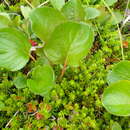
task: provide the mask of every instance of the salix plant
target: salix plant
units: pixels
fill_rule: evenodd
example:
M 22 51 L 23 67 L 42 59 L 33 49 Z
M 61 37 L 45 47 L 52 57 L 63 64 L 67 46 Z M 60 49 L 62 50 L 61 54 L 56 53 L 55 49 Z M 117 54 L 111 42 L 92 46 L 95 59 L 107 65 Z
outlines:
M 37 62 L 37 57 L 46 57 L 50 64 L 39 64 L 30 70 L 27 75 L 21 74 L 17 76 L 14 80 L 14 84 L 18 89 L 22 88 L 27 87 L 34 93 L 38 95 L 44 96 L 48 96 L 49 93 L 55 84 L 55 76 L 52 65 L 54 64 L 57 65 L 61 64 L 63 67 L 62 73 L 60 77 L 61 78 L 65 72 L 66 66 L 75 67 L 79 66 L 80 63 L 83 58 L 86 57 L 89 51 L 92 46 L 94 39 L 94 32 L 92 26 L 85 22 L 85 11 L 80 1 L 81 0 L 72 0 L 65 3 L 64 0 L 61 1 L 63 2 L 59 3 L 52 1 L 53 7 L 41 6 L 31 9 L 28 7 L 20 7 L 25 20 L 29 20 L 31 27 L 32 33 L 27 34 L 17 28 L 11 27 L 9 26 L 11 21 L 7 16 L 1 14 L 0 17 L 4 17 L 2 20 L 0 27 L 0 67 L 7 69 L 9 71 L 19 71 L 25 67 L 30 60 L 30 58 Z M 42 43 L 41 47 L 38 45 L 32 48 L 28 40 L 33 36 L 31 35 L 35 35 Z M 37 55 L 37 47 L 41 51 L 41 55 Z M 35 51 L 36 59 L 31 55 L 32 51 Z

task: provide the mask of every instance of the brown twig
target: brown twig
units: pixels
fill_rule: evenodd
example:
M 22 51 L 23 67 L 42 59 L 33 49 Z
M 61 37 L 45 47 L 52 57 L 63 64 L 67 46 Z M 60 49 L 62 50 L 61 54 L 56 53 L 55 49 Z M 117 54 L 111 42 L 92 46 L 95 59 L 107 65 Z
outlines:
M 4 0 L 5 4 L 9 7 L 10 6 L 8 2 L 5 0 Z
M 24 1 L 32 8 L 34 8 L 34 6 L 27 0 Z
M 48 0 L 44 2 L 37 7 L 41 7 L 47 4 L 47 2 L 48 4 L 50 0 Z
M 30 53 L 30 57 L 35 63 L 36 61 L 36 60 Z
M 18 110 L 9 121 L 6 125 L 5 128 L 7 128 L 10 124 L 15 116 L 20 112 Z
M 60 81 L 64 75 L 64 74 L 66 70 L 67 64 L 67 60 L 65 60 L 63 68 L 61 72 L 61 74 L 59 78 Z

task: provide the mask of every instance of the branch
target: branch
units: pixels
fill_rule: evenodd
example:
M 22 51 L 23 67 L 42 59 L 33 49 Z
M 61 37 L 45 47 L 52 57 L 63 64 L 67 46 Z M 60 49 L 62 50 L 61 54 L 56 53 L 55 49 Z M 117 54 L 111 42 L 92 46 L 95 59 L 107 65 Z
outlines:
M 4 0 L 5 4 L 9 7 L 10 6 L 8 2 L 5 0 Z
M 27 0 L 24 1 L 32 8 L 34 8 L 34 6 Z
M 120 28 L 119 29 L 119 24 L 117 22 L 116 26 L 117 25 L 119 37 L 120 39 L 120 44 L 121 48 L 122 60 L 126 59 L 124 57 L 123 43 L 123 40 Z M 108 10 L 116 21 L 117 21 L 117 20 L 114 14 L 110 8 L 105 1 L 106 0 L 102 0 L 104 4 L 107 8 Z
M 10 124 L 15 116 L 19 113 L 19 110 L 18 110 L 9 121 L 6 125 L 5 128 L 7 128 Z
M 36 61 L 36 60 L 30 53 L 30 57 L 35 63 Z
M 64 74 L 66 70 L 67 65 L 67 61 L 66 59 L 63 67 L 63 68 L 61 72 L 61 74 L 59 78 L 60 81 L 64 75 Z
M 37 7 L 40 7 L 48 3 L 49 3 L 50 0 L 48 0 L 44 2 Z

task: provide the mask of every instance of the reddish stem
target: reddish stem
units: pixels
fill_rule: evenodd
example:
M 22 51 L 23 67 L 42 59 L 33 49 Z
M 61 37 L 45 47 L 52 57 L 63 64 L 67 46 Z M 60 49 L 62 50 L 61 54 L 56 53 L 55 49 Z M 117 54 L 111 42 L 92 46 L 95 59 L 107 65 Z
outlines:
M 63 68 L 61 72 L 61 74 L 59 78 L 60 81 L 64 75 L 64 74 L 66 70 L 67 65 L 67 61 L 66 59 L 63 67 Z

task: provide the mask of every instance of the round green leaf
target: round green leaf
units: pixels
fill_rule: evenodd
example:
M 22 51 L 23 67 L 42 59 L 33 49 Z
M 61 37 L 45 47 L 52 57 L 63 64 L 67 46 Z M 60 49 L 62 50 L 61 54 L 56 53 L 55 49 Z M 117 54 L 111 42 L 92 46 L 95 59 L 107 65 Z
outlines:
M 99 23 L 101 25 L 105 25 L 109 22 L 107 21 L 110 21 L 111 17 L 112 17 L 108 11 L 105 11 L 107 10 L 103 7 L 101 7 L 100 9 L 99 7 L 100 15 L 100 16 L 96 18 L 98 19 L 95 19 L 97 23 Z
M 84 7 L 85 11 L 85 18 L 86 20 L 91 19 L 93 19 L 99 16 L 100 16 L 100 11 L 95 8 L 88 7 Z
M 120 116 L 129 116 L 130 114 L 130 81 L 124 80 L 120 80 L 122 81 L 119 81 L 110 85 L 104 92 L 102 99 L 103 106 L 105 107 L 107 111 L 115 115 Z
M 32 70 L 32 74 L 31 79 L 28 79 L 27 82 L 27 86 L 29 87 L 30 91 L 31 91 L 36 94 L 43 96 L 46 96 L 50 91 L 53 87 L 54 85 L 54 79 L 55 81 L 54 73 L 52 69 L 49 65 L 45 65 L 41 66 L 38 66 Z
M 30 14 L 30 17 L 32 25 L 32 29 L 35 34 L 43 41 L 47 42 L 51 34 L 57 25 L 64 22 L 66 20 L 64 16 L 57 10 L 53 8 L 48 7 L 45 7 L 41 8 L 37 8 L 33 10 Z
M 2 67 L 7 69 L 11 71 L 16 71 L 24 67 L 28 61 L 29 59 L 29 54 L 31 46 L 29 42 L 28 41 L 28 40 L 24 35 L 23 33 L 15 29 L 9 28 L 2 28 L 4 29 L 0 29 L 0 67 Z
M 84 23 L 67 22 L 60 25 L 56 28 L 52 34 L 50 39 L 48 43 L 47 45 L 46 43 L 44 50 L 46 55 L 51 62 L 55 64 L 64 64 L 65 62 L 69 65 L 74 66 L 78 66 L 81 60 L 86 56 L 90 49 L 92 45 L 94 37 L 93 29 L 89 25 Z
M 113 12 L 114 16 L 111 16 L 110 21 L 109 19 L 107 23 L 113 25 L 115 25 L 119 23 L 123 20 L 123 15 L 119 12 Z
M 63 6 L 62 11 L 65 16 L 70 20 L 83 21 L 84 19 L 85 14 L 84 9 L 82 6 L 81 1 L 79 0 L 71 0 L 69 1 Z
M 25 88 L 27 85 L 27 80 L 26 76 L 22 75 L 20 75 L 16 77 L 13 82 L 17 89 L 18 87 L 18 89 Z
M 112 71 L 109 72 L 107 78 L 108 83 L 112 83 L 116 82 L 120 80 L 130 80 L 130 61 L 122 61 L 117 64 L 115 65 L 114 66 L 113 68 Z

